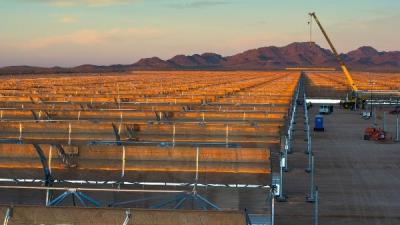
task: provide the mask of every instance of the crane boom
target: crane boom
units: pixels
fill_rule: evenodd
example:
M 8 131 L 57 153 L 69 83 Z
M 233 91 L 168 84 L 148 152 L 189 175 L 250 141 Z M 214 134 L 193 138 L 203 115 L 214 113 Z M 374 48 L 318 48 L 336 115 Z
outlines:
M 341 68 L 347 79 L 352 90 L 352 91 L 357 92 L 358 90 L 357 86 L 356 86 L 352 77 L 346 66 L 346 65 L 340 56 L 337 51 L 326 32 L 322 25 L 318 19 L 314 11 L 313 13 L 309 13 L 310 16 L 315 19 L 316 22 L 321 31 L 322 32 L 330 47 L 339 63 Z

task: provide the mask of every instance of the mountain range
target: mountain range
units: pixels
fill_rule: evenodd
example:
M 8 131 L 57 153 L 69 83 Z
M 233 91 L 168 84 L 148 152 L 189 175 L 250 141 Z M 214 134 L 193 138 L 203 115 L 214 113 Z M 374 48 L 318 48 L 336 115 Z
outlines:
M 157 57 L 147 58 L 141 59 L 136 63 L 125 65 L 120 64 L 108 66 L 85 65 L 69 68 L 55 67 L 49 68 L 26 66 L 13 66 L 0 68 L 0 74 L 64 73 L 111 72 L 120 72 L 138 70 L 277 70 L 284 69 L 288 67 L 338 67 L 338 63 L 331 51 L 323 48 L 314 43 L 306 42 L 296 42 L 282 47 L 272 46 L 249 50 L 235 55 L 225 57 L 215 53 L 209 53 L 189 55 L 177 55 L 167 60 L 163 60 Z M 342 58 L 351 70 L 372 71 L 400 71 L 400 51 L 380 51 L 368 46 L 364 46 L 352 51 L 340 54 Z

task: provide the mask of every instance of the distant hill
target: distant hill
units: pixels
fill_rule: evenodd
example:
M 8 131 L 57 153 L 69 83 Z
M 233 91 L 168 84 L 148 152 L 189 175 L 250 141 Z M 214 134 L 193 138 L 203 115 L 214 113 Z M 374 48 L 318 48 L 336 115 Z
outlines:
M 249 50 L 232 56 L 223 56 L 213 53 L 196 54 L 188 56 L 186 55 L 179 55 L 167 60 L 163 60 L 157 57 L 147 58 L 142 59 L 135 63 L 127 65 L 98 66 L 94 65 L 82 65 L 77 67 L 67 68 L 56 67 L 48 68 L 25 66 L 16 66 L 0 68 L 0 74 L 64 73 L 108 72 L 119 72 L 137 70 L 274 70 L 283 69 L 287 67 L 338 67 L 338 63 L 330 50 L 322 48 L 318 45 L 314 43 L 304 42 L 296 42 L 283 47 L 278 47 L 272 46 Z M 341 55 L 348 66 L 352 70 L 387 71 L 400 71 L 400 51 L 381 52 L 369 46 L 365 46 Z

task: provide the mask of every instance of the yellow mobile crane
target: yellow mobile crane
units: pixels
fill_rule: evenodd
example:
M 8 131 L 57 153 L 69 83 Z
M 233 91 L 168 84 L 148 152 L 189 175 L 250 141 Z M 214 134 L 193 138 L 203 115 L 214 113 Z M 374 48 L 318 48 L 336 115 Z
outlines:
M 349 71 L 346 66 L 346 65 L 340 56 L 337 51 L 320 22 L 315 13 L 316 12 L 311 12 L 313 13 L 309 13 L 309 15 L 311 19 L 310 23 L 312 23 L 312 19 L 314 19 L 324 36 L 328 43 L 336 58 L 339 63 L 342 70 L 347 79 L 352 91 L 351 97 L 343 101 L 342 104 L 344 108 L 353 108 L 357 107 L 358 104 L 361 99 L 360 100 L 358 94 L 359 90 L 355 84 L 353 79 Z

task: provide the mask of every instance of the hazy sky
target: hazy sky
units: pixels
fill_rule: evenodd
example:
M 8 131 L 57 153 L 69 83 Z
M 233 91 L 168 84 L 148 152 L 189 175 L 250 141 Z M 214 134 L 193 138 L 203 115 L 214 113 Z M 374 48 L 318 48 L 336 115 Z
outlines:
M 0 0 L 0 66 L 19 65 L 52 66 L 71 66 L 89 63 L 106 65 L 119 63 L 123 64 L 136 62 L 139 58 L 157 56 L 166 59 L 177 54 L 188 54 L 208 52 L 214 52 L 224 55 L 231 55 L 248 49 L 272 45 L 282 46 L 295 41 L 307 41 L 309 37 L 307 21 L 309 11 L 316 11 L 339 51 L 344 52 L 365 45 L 370 45 L 380 50 L 400 50 L 400 0 L 216 0 L 38 0 Z M 314 29 L 314 40 L 323 47 L 327 46 L 319 31 Z

